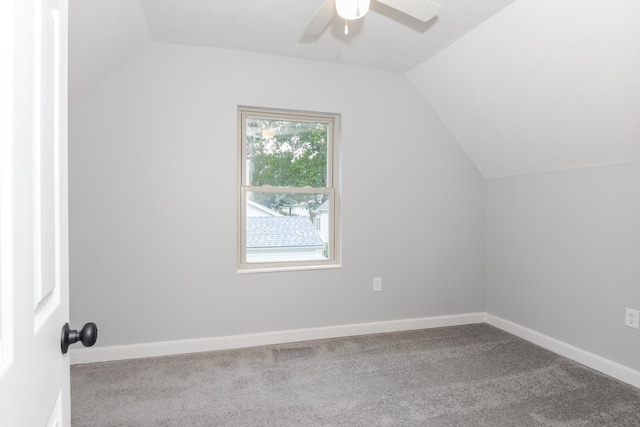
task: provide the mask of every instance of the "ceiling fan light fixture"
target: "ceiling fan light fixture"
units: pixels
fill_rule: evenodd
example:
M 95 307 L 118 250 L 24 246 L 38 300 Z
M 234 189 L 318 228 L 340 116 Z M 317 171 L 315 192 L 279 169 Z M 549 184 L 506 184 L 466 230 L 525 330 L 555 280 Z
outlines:
M 266 139 L 271 139 L 275 137 L 275 132 L 273 129 L 269 128 L 266 128 L 262 130 L 262 137 Z
M 339 16 L 346 20 L 353 20 L 358 19 L 364 16 L 369 10 L 370 4 L 370 0 L 335 0 L 336 10 Z

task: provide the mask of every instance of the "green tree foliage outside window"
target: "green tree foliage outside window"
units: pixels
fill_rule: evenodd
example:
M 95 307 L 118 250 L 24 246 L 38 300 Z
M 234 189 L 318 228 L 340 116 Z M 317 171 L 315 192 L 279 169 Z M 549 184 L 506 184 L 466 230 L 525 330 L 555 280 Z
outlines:
M 256 118 L 249 118 L 246 123 L 247 129 L 246 143 L 249 172 L 249 185 L 254 186 L 295 187 L 306 187 L 321 188 L 327 185 L 327 151 L 328 125 L 324 123 Z M 306 204 L 310 214 L 327 199 L 326 193 L 315 197 L 302 193 L 254 193 L 253 198 L 255 202 L 286 215 L 291 215 L 291 208 L 295 205 Z

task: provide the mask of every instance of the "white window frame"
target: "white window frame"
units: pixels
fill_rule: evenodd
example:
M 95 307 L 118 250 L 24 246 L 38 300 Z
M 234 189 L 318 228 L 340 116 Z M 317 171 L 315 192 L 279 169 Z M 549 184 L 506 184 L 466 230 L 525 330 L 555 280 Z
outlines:
M 237 269 L 238 273 L 248 273 L 335 268 L 341 268 L 340 217 L 339 160 L 340 115 L 337 114 L 238 106 L 238 189 L 238 203 L 239 207 Z M 300 193 L 329 193 L 329 236 L 328 259 L 324 260 L 290 261 L 279 261 L 256 263 L 247 263 L 246 258 L 246 230 L 247 196 L 249 192 Z M 245 122 L 247 117 L 280 120 L 307 121 L 315 123 L 323 122 L 328 124 L 327 157 L 327 182 L 326 187 L 292 187 L 250 186 L 248 180 L 246 157 L 246 127 Z

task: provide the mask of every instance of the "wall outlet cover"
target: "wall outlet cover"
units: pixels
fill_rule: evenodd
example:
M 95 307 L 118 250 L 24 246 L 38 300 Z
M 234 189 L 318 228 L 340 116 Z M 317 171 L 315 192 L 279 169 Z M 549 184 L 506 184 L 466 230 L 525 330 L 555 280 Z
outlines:
M 640 329 L 640 311 L 628 308 L 626 308 L 625 315 L 625 325 L 636 329 Z

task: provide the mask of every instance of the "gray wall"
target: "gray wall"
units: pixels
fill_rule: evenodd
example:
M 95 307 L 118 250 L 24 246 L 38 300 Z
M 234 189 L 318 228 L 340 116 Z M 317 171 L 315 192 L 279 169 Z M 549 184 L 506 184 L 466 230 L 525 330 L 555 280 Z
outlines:
M 100 326 L 100 346 L 104 346 L 228 335 L 484 311 L 484 183 L 477 170 L 410 81 L 402 74 L 217 49 L 153 44 L 72 109 L 69 117 L 71 322 L 76 325 L 93 320 Z M 333 112 L 342 114 L 342 237 L 343 269 L 238 275 L 236 271 L 237 233 L 237 105 Z M 371 291 L 373 276 L 383 277 L 383 292 Z
M 640 371 L 640 331 L 624 326 L 624 307 L 640 309 L 640 164 L 533 175 L 490 180 L 486 183 L 486 306 L 488 312 Z

